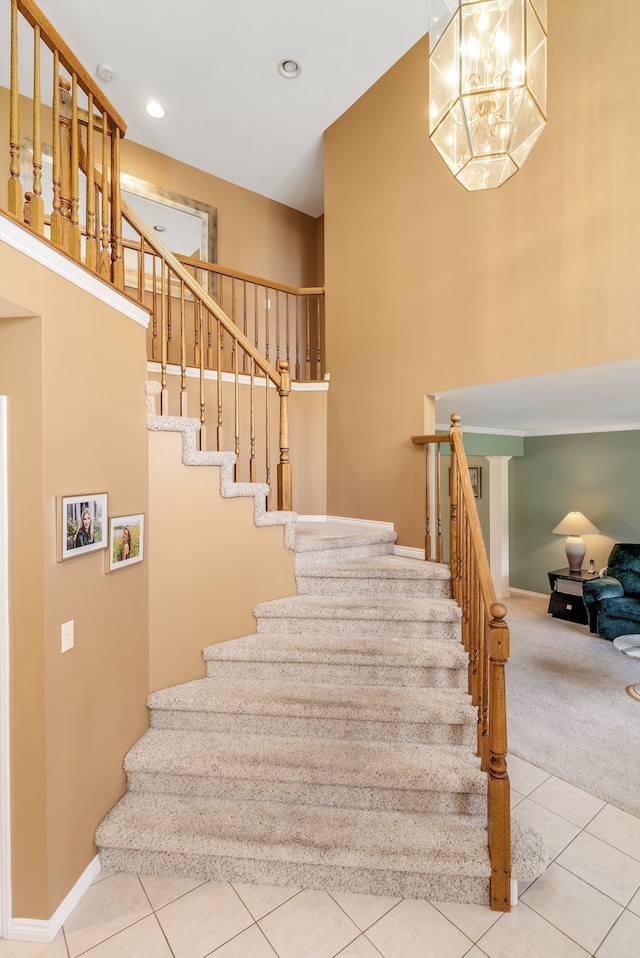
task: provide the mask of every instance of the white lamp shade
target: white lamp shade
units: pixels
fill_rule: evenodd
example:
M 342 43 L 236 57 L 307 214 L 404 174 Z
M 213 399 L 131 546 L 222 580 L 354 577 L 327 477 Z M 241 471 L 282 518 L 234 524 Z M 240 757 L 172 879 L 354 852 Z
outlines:
M 571 536 L 577 536 L 599 534 L 600 530 L 594 525 L 580 512 L 576 511 L 572 511 L 566 515 L 563 520 L 551 531 L 556 534 Z

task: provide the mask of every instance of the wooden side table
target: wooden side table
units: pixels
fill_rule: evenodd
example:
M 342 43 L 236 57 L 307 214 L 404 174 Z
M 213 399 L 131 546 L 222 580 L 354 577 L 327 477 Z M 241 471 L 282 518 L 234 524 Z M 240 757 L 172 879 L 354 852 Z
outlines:
M 598 572 L 591 573 L 582 571 L 578 573 L 571 572 L 567 566 L 566 568 L 548 572 L 549 583 L 551 592 L 548 613 L 555 617 L 581 624 L 587 624 L 588 620 L 586 609 L 583 600 L 583 587 L 584 583 L 598 577 Z

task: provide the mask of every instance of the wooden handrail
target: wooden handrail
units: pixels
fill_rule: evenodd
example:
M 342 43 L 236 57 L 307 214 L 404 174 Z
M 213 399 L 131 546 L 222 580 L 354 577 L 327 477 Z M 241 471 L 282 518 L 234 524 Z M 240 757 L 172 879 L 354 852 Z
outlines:
M 441 500 L 439 477 L 441 469 L 440 455 L 443 445 L 449 444 L 451 457 L 449 480 L 449 560 L 453 597 L 461 608 L 462 642 L 469 656 L 468 689 L 477 712 L 477 750 L 483 770 L 487 772 L 487 811 L 488 839 L 491 864 L 491 909 L 502 911 L 510 911 L 511 877 L 510 816 L 510 787 L 507 769 L 507 740 L 505 666 L 509 656 L 509 630 L 505 621 L 506 607 L 497 602 L 465 453 L 459 415 L 452 415 L 449 433 L 411 437 L 414 444 L 425 445 L 427 461 L 425 559 L 442 560 L 442 538 L 440 532 Z M 434 510 L 438 518 L 438 532 L 435 542 L 435 557 L 430 530 Z M 434 494 L 432 474 L 435 470 L 437 481 Z

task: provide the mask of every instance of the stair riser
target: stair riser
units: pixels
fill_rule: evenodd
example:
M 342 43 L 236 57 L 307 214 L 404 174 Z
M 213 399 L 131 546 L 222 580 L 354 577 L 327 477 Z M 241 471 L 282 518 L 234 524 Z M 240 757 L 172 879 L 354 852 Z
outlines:
M 309 718 L 303 717 L 184 711 L 154 711 L 151 715 L 151 727 L 158 729 L 176 729 L 244 734 L 259 734 L 287 737 L 329 738 L 350 741 L 377 741 L 405 743 L 465 745 L 473 748 L 476 742 L 476 730 L 474 725 L 443 724 L 441 719 L 416 723 L 403 722 L 363 721 L 345 719 Z
M 355 578 L 304 576 L 296 576 L 297 594 L 305 595 L 344 596 L 348 595 L 378 598 L 415 598 L 419 599 L 434 598 L 451 598 L 451 593 L 449 581 L 411 579 Z
M 257 633 L 277 632 L 283 634 L 295 634 L 305 636 L 341 636 L 403 638 L 413 638 L 460 641 L 460 622 L 440 622 L 382 619 L 328 618 L 286 618 L 266 617 L 262 615 L 257 618 Z
M 490 899 L 489 880 L 484 878 L 434 875 L 427 872 L 414 874 L 392 870 L 394 862 L 390 860 L 388 870 L 274 861 L 260 856 L 253 859 L 222 856 L 201 856 L 155 851 L 100 848 L 100 863 L 103 870 L 112 871 L 241 883 L 255 883 L 297 888 L 326 889 L 363 894 L 466 903 L 487 904 Z
M 174 775 L 167 773 L 127 772 L 127 788 L 131 792 L 181 795 L 254 802 L 274 801 L 287 805 L 321 805 L 325 807 L 410 812 L 419 812 L 431 815 L 481 815 L 486 803 L 485 792 L 456 792 L 422 789 L 404 789 L 348 786 L 307 782 L 285 782 L 267 779 L 257 774 L 251 779 L 215 777 L 192 775 Z
M 339 562 L 384 555 L 394 555 L 394 543 L 374 543 L 376 544 L 352 546 L 335 549 L 326 549 L 296 553 L 294 560 L 296 574 L 302 573 L 309 568 L 314 568 L 332 566 Z
M 417 687 L 466 690 L 468 685 L 466 662 L 462 668 L 391 666 L 344 665 L 336 664 L 249 662 L 224 662 L 214 660 L 207 662 L 207 676 L 219 682 L 259 681 L 325 684 L 344 686 Z

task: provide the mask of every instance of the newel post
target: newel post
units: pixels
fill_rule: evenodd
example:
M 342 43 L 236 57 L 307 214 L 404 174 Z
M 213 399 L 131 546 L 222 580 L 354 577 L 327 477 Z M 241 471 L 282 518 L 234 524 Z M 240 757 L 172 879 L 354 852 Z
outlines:
M 507 746 L 505 665 L 510 653 L 510 641 L 509 630 L 504 620 L 506 609 L 501 603 L 493 603 L 490 608 L 490 634 L 489 717 L 488 822 L 489 847 L 491 860 L 491 910 L 510 911 L 511 861 L 510 836 L 510 786 L 506 764 Z
M 280 412 L 279 435 L 280 459 L 277 468 L 277 510 L 292 511 L 292 480 L 291 465 L 289 457 L 290 446 L 289 431 L 289 416 L 288 403 L 291 386 L 290 367 L 289 362 L 280 360 L 278 365 L 281 381 L 279 392 L 280 400 Z

